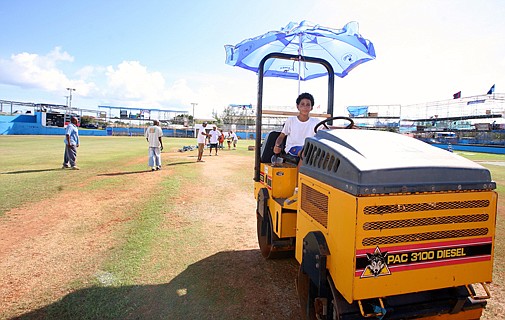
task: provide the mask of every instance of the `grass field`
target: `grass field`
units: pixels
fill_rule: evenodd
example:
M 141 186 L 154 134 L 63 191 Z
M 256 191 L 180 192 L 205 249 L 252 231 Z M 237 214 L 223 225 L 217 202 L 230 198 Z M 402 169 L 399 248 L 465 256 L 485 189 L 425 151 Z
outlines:
M 81 180 L 100 173 L 105 169 L 118 166 L 128 170 L 141 170 L 146 168 L 140 164 L 136 165 L 128 165 L 128 161 L 145 153 L 146 146 L 143 140 L 138 138 L 107 137 L 109 138 L 81 137 L 82 142 L 78 150 L 78 162 L 83 170 L 73 172 L 70 179 L 68 173 L 61 169 L 64 147 L 63 138 L 59 136 L 0 136 L 0 164 L 2 175 L 0 183 L 0 215 L 11 209 L 27 203 L 39 200 L 67 188 L 71 188 Z
M 130 163 L 132 160 L 146 155 L 146 144 L 144 139 L 139 137 L 81 137 L 82 142 L 78 152 L 78 164 L 84 170 L 72 172 L 72 179 L 68 180 L 68 173 L 60 169 L 63 158 L 63 138 L 58 136 L 0 136 L 0 165 L 2 177 L 0 181 L 0 217 L 7 211 L 23 204 L 39 200 L 66 188 L 70 188 L 81 180 L 98 174 L 112 168 L 118 168 L 131 172 L 146 170 L 146 163 Z M 497 191 L 501 200 L 505 199 L 505 166 L 500 162 L 505 162 L 504 155 L 459 152 L 459 154 L 469 159 L 480 163 L 491 171 L 493 179 L 497 182 Z M 180 138 L 167 138 L 165 142 L 165 151 L 175 151 L 185 145 L 195 145 L 194 139 Z M 100 184 L 120 184 L 125 177 L 116 176 L 112 179 L 102 181 L 95 185 L 88 186 L 85 188 L 100 188 Z M 248 144 L 254 144 L 252 142 L 239 144 L 239 151 L 246 155 L 253 155 L 245 149 Z
M 61 169 L 64 149 L 63 136 L 0 136 L 0 170 L 2 177 L 0 181 L 0 216 L 7 211 L 23 204 L 40 200 L 51 194 L 55 194 L 67 188 L 72 188 L 88 178 L 110 171 L 116 168 L 124 173 L 132 173 L 147 170 L 147 145 L 145 139 L 141 137 L 81 137 L 81 145 L 78 149 L 78 165 L 82 170 L 72 172 L 70 177 L 68 172 Z M 181 138 L 165 138 L 164 152 L 176 151 L 183 146 L 196 144 L 195 139 Z M 103 180 L 94 184 L 85 186 L 85 188 L 101 188 L 100 184 L 121 184 L 123 180 L 128 179 L 127 175 L 117 175 L 110 179 Z M 238 146 L 237 154 L 252 154 L 246 152 L 247 146 L 243 143 Z M 145 161 L 139 163 L 131 161 L 140 157 L 145 157 Z
M 0 216 L 5 212 L 22 204 L 39 200 L 45 197 L 49 194 L 56 193 L 88 177 L 93 176 L 112 168 L 119 168 L 123 170 L 132 172 L 146 170 L 146 163 L 130 163 L 131 160 L 146 155 L 146 144 L 144 139 L 139 137 L 81 137 L 82 142 L 78 152 L 78 163 L 83 170 L 72 173 L 72 180 L 68 181 L 68 173 L 60 169 L 64 152 L 63 138 L 58 136 L 0 136 L 0 165 L 2 177 L 0 184 Z M 459 152 L 459 154 L 471 160 L 480 162 L 491 171 L 493 179 L 497 182 L 497 190 L 501 199 L 505 199 L 505 165 L 492 165 L 493 161 L 505 161 L 503 155 L 486 154 Z M 195 145 L 194 139 L 180 138 L 167 138 L 165 142 L 165 151 L 170 150 L 175 151 L 185 145 Z M 247 144 L 254 144 L 252 142 L 239 144 L 239 151 L 252 156 L 252 152 L 246 153 Z M 102 183 L 121 183 L 121 176 Z M 100 188 L 99 184 L 86 188 Z
M 202 318 L 213 313 L 220 314 L 231 304 L 226 294 L 222 295 L 226 301 L 213 301 L 218 295 L 212 293 L 213 289 L 224 290 L 209 280 L 218 282 L 227 275 L 208 270 L 208 261 L 222 265 L 228 259 L 236 260 L 235 254 L 226 254 L 238 249 L 244 250 L 243 241 L 250 244 L 244 249 L 255 248 L 255 235 L 235 231 L 245 229 L 252 230 L 255 224 L 247 226 L 240 221 L 244 216 L 250 221 L 255 221 L 252 191 L 252 152 L 247 150 L 247 143 L 240 141 L 237 150 L 222 152 L 220 157 L 207 157 L 206 163 L 196 163 L 196 151 L 184 153 L 176 152 L 182 146 L 195 144 L 195 139 L 164 138 L 163 171 L 151 173 L 147 165 L 147 143 L 143 137 L 82 137 L 77 160 L 81 171 L 61 170 L 64 145 L 61 137 L 19 136 L 0 136 L 0 241 L 10 238 L 26 240 L 8 261 L 0 261 L 0 274 L 4 273 L 0 287 L 0 320 L 21 314 L 26 318 L 67 319 L 125 319 L 135 309 L 136 318 L 168 318 L 181 315 L 178 319 Z M 35 235 L 24 237 L 14 230 L 3 227 L 13 220 L 21 221 L 20 215 L 29 215 Z M 188 286 L 195 289 L 183 296 L 192 303 L 177 304 L 177 297 L 172 297 L 179 285 Z M 236 167 L 233 171 L 223 173 L 227 181 L 220 181 L 216 165 L 221 168 Z M 246 166 L 231 162 L 224 165 L 218 162 L 232 158 L 245 158 Z M 243 254 L 265 264 L 255 250 L 245 250 Z M 239 196 L 236 209 L 226 210 L 231 200 Z M 136 310 L 150 304 L 158 310 Z M 244 271 L 254 275 L 243 265 L 236 273 Z M 50 230 L 58 230 L 62 237 L 53 234 Z M 224 233 L 216 233 L 216 228 L 226 229 Z M 212 259 L 214 254 L 220 254 L 221 259 Z M 44 243 L 38 246 L 38 238 L 43 238 Z M 84 218 L 76 217 L 71 212 L 77 212 Z M 225 236 L 228 229 L 236 234 Z M 234 292 L 235 303 L 241 303 Z M 204 172 L 217 177 L 207 178 Z M 14 299 L 15 294 L 25 298 Z M 255 319 L 254 315 L 242 319 Z M 37 278 L 46 279 L 42 284 Z M 151 296 L 153 290 L 160 293 Z M 223 195 L 213 198 L 212 194 Z
M 51 295 L 48 287 L 47 300 L 39 301 L 31 307 L 36 308 L 41 304 L 50 303 L 51 307 L 42 310 L 50 318 L 70 318 L 95 318 L 108 312 L 111 318 L 127 318 L 131 295 L 112 290 L 105 291 L 97 290 L 102 286 L 135 286 L 140 282 L 147 283 L 161 281 L 171 263 L 165 255 L 152 255 L 156 251 L 170 252 L 180 264 L 174 265 L 171 276 L 176 276 L 196 260 L 206 258 L 200 252 L 200 246 L 214 246 L 218 253 L 221 239 L 217 236 L 214 242 L 210 242 L 200 228 L 205 228 L 197 217 L 191 226 L 180 211 L 190 186 L 202 183 L 202 167 L 195 166 L 195 158 L 182 158 L 170 154 L 183 146 L 195 144 L 195 139 L 164 138 L 164 166 L 170 167 L 170 176 L 155 179 L 148 175 L 142 183 L 151 184 L 149 193 L 135 193 L 137 201 L 118 204 L 108 203 L 112 216 L 117 207 L 126 212 L 120 218 L 127 222 L 119 228 L 113 229 L 115 241 L 97 263 L 104 274 L 91 277 L 87 274 L 78 274 L 66 290 L 84 290 L 82 294 L 69 296 L 58 303 L 52 303 L 59 295 Z M 78 163 L 80 171 L 61 170 L 64 149 L 63 136 L 0 136 L 0 226 L 8 220 L 7 212 L 51 199 L 65 203 L 66 199 L 62 195 L 78 189 L 80 196 L 93 193 L 94 197 L 82 197 L 82 207 L 92 210 L 98 206 L 97 198 L 107 202 L 115 191 L 122 192 L 139 187 L 135 176 L 147 171 L 147 144 L 143 137 L 81 137 L 81 145 L 78 149 Z M 480 163 L 489 169 L 496 183 L 499 196 L 496 239 L 493 293 L 495 297 L 488 307 L 485 318 L 493 319 L 505 312 L 499 301 L 505 297 L 505 269 L 501 268 L 505 263 L 505 169 L 503 156 L 473 153 L 458 153 L 463 156 Z M 252 198 L 252 164 L 245 167 L 240 167 L 221 182 L 219 174 L 215 172 L 215 180 L 207 183 L 224 192 L 240 191 Z M 253 152 L 246 150 L 253 141 L 240 141 L 235 155 L 248 158 L 253 164 Z M 211 304 L 216 303 L 223 308 L 228 308 L 226 303 L 240 304 L 239 296 L 247 294 L 236 292 L 231 301 L 206 301 Z M 88 232 L 92 229 L 86 222 L 71 231 L 78 234 Z M 226 154 L 206 162 L 207 167 L 227 160 Z M 226 208 L 230 198 L 223 197 L 213 204 L 220 208 Z M 84 299 L 88 308 L 76 310 L 69 306 L 80 302 Z M 169 215 L 178 219 L 167 226 L 163 220 Z M 181 243 L 183 238 L 184 250 L 178 249 L 173 243 Z M 208 203 L 202 202 L 202 211 L 208 210 Z M 201 277 L 221 275 L 217 273 L 212 275 L 198 274 L 195 278 Z M 143 299 L 150 300 L 142 295 L 149 295 L 148 290 L 139 295 Z M 230 236 L 230 243 L 241 241 Z M 206 290 L 211 291 L 214 284 L 210 283 Z M 229 222 L 219 221 L 218 227 Z M 185 311 L 174 309 L 175 314 Z M 205 299 L 205 291 L 200 295 Z M 114 273 L 113 279 L 107 278 Z M 255 242 L 253 233 L 251 242 Z M 146 260 L 151 263 L 146 267 Z M 244 316 L 243 319 L 255 318 Z

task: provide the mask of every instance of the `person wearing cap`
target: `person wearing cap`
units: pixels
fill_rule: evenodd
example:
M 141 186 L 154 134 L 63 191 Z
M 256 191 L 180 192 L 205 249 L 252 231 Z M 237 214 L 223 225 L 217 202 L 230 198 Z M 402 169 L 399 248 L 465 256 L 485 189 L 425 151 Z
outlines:
M 78 123 L 78 119 L 75 117 L 71 117 L 71 122 L 67 126 L 65 133 L 65 140 L 64 138 L 65 146 L 64 159 L 62 169 L 70 168 L 74 170 L 79 170 L 79 167 L 76 166 L 77 148 L 79 145 Z
M 210 147 L 209 156 L 211 156 L 212 150 L 214 147 L 215 149 L 215 154 L 217 157 L 218 153 L 218 144 L 220 135 L 221 135 L 216 126 L 214 125 L 212 130 L 209 133 L 209 137 Z
M 204 122 L 200 128 L 198 133 L 197 135 L 198 153 L 197 162 L 205 162 L 202 159 L 205 143 L 208 136 L 208 135 L 205 129 L 207 125 L 207 122 Z
M 151 168 L 151 171 L 161 170 L 161 152 L 163 148 L 162 138 L 163 134 L 162 130 L 159 125 L 159 120 L 153 120 L 153 125 L 148 127 L 145 133 L 145 137 L 149 144 L 148 155 L 148 164 Z

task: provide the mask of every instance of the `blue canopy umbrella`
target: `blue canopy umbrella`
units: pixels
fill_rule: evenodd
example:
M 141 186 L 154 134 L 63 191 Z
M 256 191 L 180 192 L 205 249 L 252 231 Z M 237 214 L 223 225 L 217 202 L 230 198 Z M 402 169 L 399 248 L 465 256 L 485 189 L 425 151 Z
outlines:
M 280 59 L 271 59 L 265 63 L 264 72 L 264 77 L 277 77 L 300 80 L 309 80 L 327 75 L 327 71 L 322 65 L 304 62 L 304 57 L 311 57 L 323 59 L 329 62 L 333 68 L 335 75 L 342 78 L 346 76 L 348 72 L 358 65 L 375 58 L 375 51 L 372 43 L 368 40 L 363 38 L 358 32 L 358 22 L 350 22 L 341 29 L 335 29 L 319 26 L 303 20 L 299 25 L 293 21 L 279 31 L 271 31 L 257 37 L 245 40 L 234 46 L 230 45 L 225 45 L 226 55 L 226 63 L 233 66 L 237 66 L 257 73 L 260 62 L 265 56 L 271 53 L 283 53 L 299 56 L 298 62 Z

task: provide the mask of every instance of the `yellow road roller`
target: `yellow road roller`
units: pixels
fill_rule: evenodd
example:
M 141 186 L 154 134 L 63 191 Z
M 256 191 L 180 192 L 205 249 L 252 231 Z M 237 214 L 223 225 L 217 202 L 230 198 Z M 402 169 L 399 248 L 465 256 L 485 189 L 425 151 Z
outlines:
M 490 295 L 488 286 L 492 279 L 497 200 L 496 185 L 487 169 L 467 159 L 404 135 L 383 131 L 348 129 L 334 129 L 325 125 L 336 119 L 331 117 L 318 124 L 329 128 L 316 128 L 316 135 L 305 140 L 303 160 L 298 173 L 296 163 L 272 161 L 273 147 L 279 131 L 272 131 L 265 135 L 262 131 L 261 81 L 260 80 L 256 129 L 256 153 L 254 195 L 257 202 L 257 234 L 261 254 L 268 259 L 294 256 L 300 265 L 296 285 L 303 316 L 307 319 L 479 319 Z M 329 89 L 328 115 L 331 115 L 333 91 Z

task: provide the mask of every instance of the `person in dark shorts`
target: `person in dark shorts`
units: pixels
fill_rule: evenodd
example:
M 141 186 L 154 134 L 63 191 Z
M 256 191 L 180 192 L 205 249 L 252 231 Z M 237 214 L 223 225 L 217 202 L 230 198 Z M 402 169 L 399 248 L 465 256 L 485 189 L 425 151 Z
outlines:
M 209 157 L 211 154 L 214 147 L 215 150 L 215 154 L 217 157 L 218 153 L 218 145 L 220 134 L 220 132 L 218 131 L 216 126 L 213 126 L 212 130 L 209 133 L 209 138 L 210 146 Z

